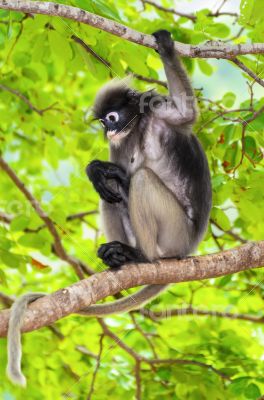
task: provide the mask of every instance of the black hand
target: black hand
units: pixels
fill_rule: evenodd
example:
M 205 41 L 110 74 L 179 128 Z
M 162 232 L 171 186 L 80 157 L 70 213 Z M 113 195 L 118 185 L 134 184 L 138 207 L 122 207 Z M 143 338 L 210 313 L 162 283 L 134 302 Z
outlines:
M 121 266 L 124 264 L 134 262 L 138 263 L 141 262 L 147 262 L 147 260 L 142 254 L 139 250 L 117 241 L 112 241 L 114 242 L 107 243 L 100 246 L 97 253 L 98 257 L 102 259 L 105 264 L 112 268 L 116 268 Z
M 128 195 L 130 181 L 126 174 L 126 173 L 122 168 L 115 164 L 110 162 L 103 162 L 103 167 L 105 172 L 104 172 L 107 179 L 113 179 L 117 181 L 122 187 Z
M 158 46 L 158 53 L 162 56 L 172 56 L 174 51 L 174 43 L 172 39 L 171 34 L 169 31 L 164 30 L 160 30 L 155 32 L 152 34 L 155 38 Z
M 102 199 L 110 203 L 120 202 L 122 199 L 121 194 L 111 188 L 107 181 L 110 180 L 116 180 L 123 188 L 126 193 L 128 193 L 129 185 L 129 180 L 126 176 L 125 172 L 118 166 L 112 163 L 108 162 L 103 162 L 98 160 L 94 160 L 87 166 L 86 170 L 88 177 L 93 184 L 96 190 L 99 194 Z

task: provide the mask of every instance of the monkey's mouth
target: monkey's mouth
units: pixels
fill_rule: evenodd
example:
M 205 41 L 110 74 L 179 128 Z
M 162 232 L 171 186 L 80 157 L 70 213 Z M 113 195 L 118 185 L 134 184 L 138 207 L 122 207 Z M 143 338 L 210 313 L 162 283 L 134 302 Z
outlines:
M 107 133 L 107 138 L 111 140 L 112 138 L 118 134 L 117 130 L 108 130 Z

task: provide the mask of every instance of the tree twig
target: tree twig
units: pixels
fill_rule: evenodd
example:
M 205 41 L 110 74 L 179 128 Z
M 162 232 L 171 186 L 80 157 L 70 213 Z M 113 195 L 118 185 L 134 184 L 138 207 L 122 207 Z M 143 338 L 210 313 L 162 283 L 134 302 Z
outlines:
M 259 77 L 260 76 L 256 74 L 251 70 L 243 63 L 238 59 L 235 56 L 232 60 L 232 62 L 238 66 L 241 69 L 248 74 L 251 78 L 262 86 L 264 87 L 264 80 Z M 264 70 L 263 71 L 264 73 Z
M 95 382 L 96 378 L 100 365 L 102 352 L 103 350 L 103 343 L 104 335 L 103 333 L 100 337 L 99 344 L 99 350 L 96 362 L 96 365 L 93 374 L 91 383 L 89 392 L 87 398 L 87 400 L 91 400 L 93 392 L 94 392 Z
M 101 325 L 106 336 L 110 337 L 116 344 L 126 352 L 135 360 L 137 367 L 136 366 L 137 371 L 135 371 L 138 375 L 138 368 L 139 364 L 143 362 L 153 367 L 154 366 L 160 364 L 174 364 L 189 365 L 193 365 L 208 369 L 220 376 L 224 379 L 230 380 L 229 376 L 219 370 L 215 368 L 211 365 L 199 361 L 186 359 L 149 359 L 141 355 L 136 352 L 118 337 L 115 333 L 111 331 L 103 320 L 99 319 L 98 320 Z M 139 376 L 136 376 L 136 381 L 139 377 Z M 137 381 L 137 387 L 139 382 Z
M 138 74 L 133 73 L 133 75 L 136 79 L 147 82 L 148 83 L 152 83 L 157 84 L 165 88 L 168 88 L 168 86 L 166 82 L 156 79 L 148 77 L 143 76 Z
M 79 44 L 89 53 L 100 62 L 104 64 L 106 67 L 110 67 L 111 65 L 109 62 L 102 57 L 100 56 L 89 46 L 81 39 L 75 35 L 72 35 L 71 37 L 75 42 Z
M 234 231 L 230 229 L 228 230 L 224 230 L 215 220 L 211 219 L 210 218 L 210 223 L 217 227 L 220 230 L 226 234 L 227 234 L 232 237 L 236 240 L 244 244 L 245 243 L 247 243 L 247 240 L 238 235 L 237 233 L 233 232 Z
M 40 1 L 8 0 L 2 0 L 0 4 L 0 8 L 34 14 L 42 14 L 63 17 L 83 23 L 105 31 L 129 41 L 151 48 L 157 49 L 157 45 L 153 36 L 139 32 L 117 22 L 88 12 L 82 9 L 62 4 Z M 180 55 L 190 57 L 215 58 L 233 59 L 236 55 L 251 54 L 260 54 L 264 53 L 264 43 L 242 44 L 234 45 L 219 43 L 217 45 L 210 43 L 198 46 L 185 44 L 180 42 L 175 42 L 175 47 Z
M 136 360 L 135 363 L 135 372 L 136 388 L 136 392 L 135 394 L 136 400 L 141 400 L 141 377 L 140 375 L 141 365 L 140 361 Z
M 148 0 L 142 0 L 143 5 L 144 4 L 148 4 L 160 10 L 161 11 L 171 13 L 177 16 L 186 18 L 192 20 L 194 23 L 197 19 L 197 18 L 195 14 L 190 14 L 182 12 L 179 11 L 173 8 L 170 8 L 164 7 L 152 1 Z M 234 17 L 238 18 L 238 14 L 233 12 L 224 12 L 226 11 L 221 12 L 219 7 L 219 9 L 215 12 L 210 12 L 206 15 L 209 17 L 216 17 L 225 15 Z
M 41 116 L 47 111 L 52 109 L 57 103 L 58 102 L 56 102 L 49 106 L 43 109 L 39 109 L 32 104 L 29 99 L 20 92 L 3 84 L 0 84 L 0 89 L 8 92 L 16 96 L 21 99 L 24 103 L 26 103 L 31 110 L 35 112 Z M 1 4 L 0 7 L 1 9 Z

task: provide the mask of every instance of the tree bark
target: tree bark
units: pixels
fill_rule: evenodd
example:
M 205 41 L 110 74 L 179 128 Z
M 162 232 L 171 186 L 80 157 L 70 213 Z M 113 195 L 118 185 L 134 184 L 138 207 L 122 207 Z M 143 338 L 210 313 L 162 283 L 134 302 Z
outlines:
M 49 2 L 14 0 L 0 0 L 0 8 L 32 14 L 42 14 L 67 18 L 73 20 L 86 24 L 105 31 L 129 41 L 151 48 L 157 49 L 157 45 L 153 36 L 139 32 L 117 22 L 89 12 L 79 8 L 66 5 Z M 249 54 L 264 54 L 264 43 L 242 44 L 235 45 L 219 42 L 215 44 L 208 43 L 198 46 L 190 45 L 179 42 L 175 42 L 176 49 L 180 55 L 188 57 L 209 58 L 214 58 L 233 59 L 235 56 Z
M 51 324 L 57 320 L 76 312 L 106 297 L 126 289 L 147 284 L 160 284 L 184 282 L 212 278 L 260 267 L 264 265 L 264 241 L 248 243 L 242 246 L 216 254 L 188 258 L 180 261 L 167 259 L 161 260 L 151 264 L 134 264 L 128 265 L 116 270 L 109 270 L 95 274 L 89 278 L 85 279 L 65 288 L 39 299 L 30 305 L 27 311 L 22 329 L 23 332 L 35 330 Z M 9 317 L 9 311 L 5 310 L 0 313 L 0 337 L 6 336 Z

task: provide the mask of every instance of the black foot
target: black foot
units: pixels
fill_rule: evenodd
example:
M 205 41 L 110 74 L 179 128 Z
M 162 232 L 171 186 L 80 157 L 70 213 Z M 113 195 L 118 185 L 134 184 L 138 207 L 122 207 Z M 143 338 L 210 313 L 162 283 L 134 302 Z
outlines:
M 152 35 L 155 37 L 157 45 L 158 45 L 158 53 L 162 56 L 170 56 L 173 54 L 174 48 L 174 43 L 172 39 L 171 34 L 169 31 L 165 30 L 161 30 L 154 32 Z
M 139 250 L 117 241 L 112 241 L 114 242 L 107 243 L 100 246 L 97 253 L 98 257 L 101 258 L 104 263 L 111 268 L 117 268 L 127 263 L 136 262 L 136 263 L 143 262 L 147 262 L 146 258 L 143 256 Z

